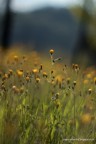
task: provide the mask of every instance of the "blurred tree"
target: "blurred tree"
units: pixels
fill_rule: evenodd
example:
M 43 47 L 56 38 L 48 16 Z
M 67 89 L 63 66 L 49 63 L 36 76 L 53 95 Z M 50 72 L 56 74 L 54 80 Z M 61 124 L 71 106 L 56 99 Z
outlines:
M 12 23 L 12 14 L 10 10 L 10 6 L 11 0 L 4 0 L 3 3 L 4 5 L 4 2 L 6 7 L 5 8 L 5 13 L 3 21 L 3 27 L 2 25 L 3 29 L 2 34 L 1 43 L 3 50 L 4 50 L 8 49 L 9 45 L 10 38 L 10 34 L 12 27 L 11 29 Z
M 72 11 L 79 20 L 80 24 L 79 28 L 77 41 L 74 51 L 73 58 L 73 62 L 77 61 L 78 63 L 83 62 L 84 64 L 84 60 L 86 64 L 86 61 L 88 65 L 95 64 L 96 56 L 96 21 L 95 16 L 96 18 L 95 11 L 95 5 L 93 0 L 84 0 L 84 2 L 83 7 L 79 7 L 74 9 L 72 9 Z
M 1 13 L 2 11 L 4 13 L 3 18 L 3 22 L 1 26 L 2 30 L 1 40 L 1 44 L 2 50 L 0 48 L 0 67 L 3 71 L 4 69 L 4 65 L 3 64 L 4 60 L 3 62 L 5 56 L 5 52 L 6 53 L 8 48 L 9 48 L 10 35 L 12 27 L 11 28 L 12 24 L 12 14 L 10 10 L 10 6 L 11 0 L 2 0 L 0 4 L 1 4 L 0 7 L 2 7 Z

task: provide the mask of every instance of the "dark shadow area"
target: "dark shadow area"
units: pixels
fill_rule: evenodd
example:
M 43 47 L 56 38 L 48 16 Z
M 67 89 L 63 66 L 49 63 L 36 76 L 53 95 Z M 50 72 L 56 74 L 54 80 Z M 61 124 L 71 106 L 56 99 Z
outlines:
M 1 45 L 4 51 L 7 50 L 10 44 L 10 38 L 12 27 L 13 21 L 12 20 L 13 16 L 10 10 L 10 6 L 11 0 L 6 0 L 5 3 L 5 11 L 4 15 L 2 19 L 2 22 L 0 28 L 2 29 L 1 38 Z M 2 18 L 2 15 L 1 16 Z
M 80 63 L 90 65 L 96 65 L 96 17 L 95 19 L 96 15 L 96 14 L 94 6 L 93 1 L 87 1 L 85 0 L 84 3 L 84 7 L 82 8 L 78 7 L 74 9 L 73 10 L 76 17 L 80 19 L 80 24 L 78 32 L 76 44 L 74 48 L 73 54 L 73 58 L 72 60 L 73 62 L 77 61 L 77 63 Z M 81 13 L 81 15 L 79 18 L 79 14 Z

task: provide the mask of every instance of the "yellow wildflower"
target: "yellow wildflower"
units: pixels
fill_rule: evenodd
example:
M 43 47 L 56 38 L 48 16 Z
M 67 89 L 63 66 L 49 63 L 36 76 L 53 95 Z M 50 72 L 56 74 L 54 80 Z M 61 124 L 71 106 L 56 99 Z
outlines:
M 92 78 L 92 74 L 90 72 L 88 75 L 87 73 L 87 78 L 90 79 Z
M 15 62 L 16 61 L 18 61 L 18 56 L 16 54 L 14 57 Z
M 55 52 L 54 51 L 53 49 L 49 49 L 51 50 L 49 51 L 51 55 Z
M 34 69 L 31 71 L 35 74 L 38 73 L 38 69 Z
M 22 77 L 23 75 L 23 71 L 19 70 L 17 70 L 17 73 L 18 77 Z
M 89 80 L 85 79 L 83 82 L 84 84 L 88 84 Z
M 88 113 L 84 114 L 81 116 L 81 122 L 84 124 L 89 124 L 91 121 L 91 115 Z

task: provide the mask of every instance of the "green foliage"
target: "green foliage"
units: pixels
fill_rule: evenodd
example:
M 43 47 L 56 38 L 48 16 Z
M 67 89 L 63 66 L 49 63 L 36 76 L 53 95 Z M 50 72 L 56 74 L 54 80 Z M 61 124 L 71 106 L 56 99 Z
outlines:
M 0 83 L 0 144 L 36 144 L 34 143 L 41 144 L 59 144 L 63 143 L 65 138 L 95 138 L 96 134 L 96 129 L 95 131 L 96 123 L 96 103 L 95 99 L 96 87 L 96 76 L 95 78 L 96 71 L 93 69 L 85 71 L 80 70 L 80 67 L 76 64 L 69 66 L 63 65 L 59 63 L 58 58 L 53 64 L 54 56 L 53 58 L 54 50 L 51 50 L 50 57 L 51 55 L 51 61 L 43 59 L 41 60 L 43 65 L 40 63 L 34 65 L 34 60 L 38 58 L 35 54 L 30 57 L 30 53 L 27 57 L 21 56 L 15 56 L 12 61 L 10 56 L 10 62 L 5 64 L 5 73 L 1 72 Z M 28 57 L 29 61 L 26 59 Z M 65 143 L 70 143 L 69 141 Z M 76 144 L 79 142 L 74 142 Z M 92 131 L 92 133 L 89 132 Z

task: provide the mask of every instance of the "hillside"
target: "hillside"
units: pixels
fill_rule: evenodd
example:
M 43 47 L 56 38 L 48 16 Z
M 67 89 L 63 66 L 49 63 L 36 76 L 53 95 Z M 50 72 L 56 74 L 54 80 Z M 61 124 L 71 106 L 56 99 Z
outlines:
M 50 8 L 46 8 L 39 10 L 29 13 L 19 14 L 21 13 L 13 14 L 13 23 L 11 39 L 11 43 L 19 43 L 30 44 L 37 50 L 46 50 L 52 47 L 56 48 L 60 48 L 67 52 L 72 50 L 74 46 L 76 34 L 77 34 L 77 23 L 69 11 L 70 10 L 68 10 L 64 8 L 60 9 Z

